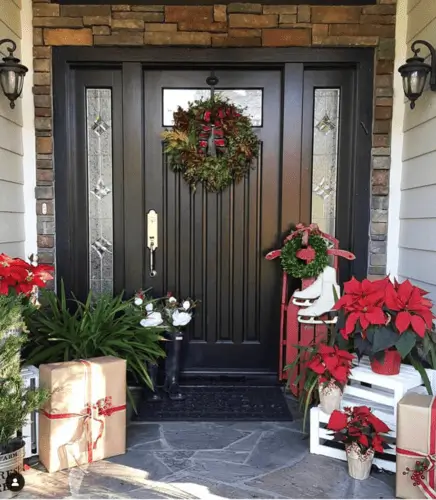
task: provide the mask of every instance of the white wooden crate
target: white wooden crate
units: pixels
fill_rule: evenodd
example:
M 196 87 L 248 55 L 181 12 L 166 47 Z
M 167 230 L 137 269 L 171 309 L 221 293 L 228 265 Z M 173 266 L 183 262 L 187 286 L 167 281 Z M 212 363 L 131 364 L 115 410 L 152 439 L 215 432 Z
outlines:
M 325 414 L 319 407 L 313 407 L 310 413 L 310 452 L 314 454 L 323 455 L 347 461 L 343 443 L 335 443 L 335 447 L 327 444 L 333 440 L 332 431 L 327 430 L 325 427 L 329 419 L 329 415 Z M 396 456 L 395 439 L 392 432 L 385 436 L 388 443 L 391 447 L 382 455 L 376 454 L 373 464 L 378 467 L 392 472 L 396 472 L 396 467 L 395 454 Z
M 377 374 L 372 372 L 368 358 L 363 358 L 358 366 L 352 368 L 349 384 L 345 389 L 341 407 L 366 406 L 372 408 L 373 412 L 390 427 L 391 431 L 386 437 L 391 447 L 383 456 L 376 455 L 374 464 L 387 470 L 395 472 L 396 468 L 395 457 L 397 405 L 400 400 L 407 392 L 418 389 L 422 384 L 421 376 L 413 367 L 401 364 L 400 374 L 391 376 Z M 311 453 L 324 455 L 346 460 L 343 445 L 339 444 L 341 449 L 328 446 L 328 442 L 332 440 L 331 432 L 324 429 L 330 417 L 318 408 L 311 408 L 310 437 L 310 449 Z
M 38 436 L 39 414 L 36 410 L 30 414 L 26 423 L 23 427 L 20 435 L 25 443 L 25 459 L 35 455 L 38 455 Z M 33 389 L 39 387 L 39 370 L 33 366 L 25 367 L 21 372 L 21 376 L 24 382 L 25 387 Z
M 418 372 L 411 366 L 402 364 L 399 375 L 382 375 L 374 373 L 371 369 L 369 359 L 365 356 L 360 362 L 360 364 L 352 369 L 350 379 L 350 384 L 345 388 L 344 395 L 345 398 L 349 396 L 360 400 L 359 405 L 365 405 L 370 407 L 377 403 L 380 410 L 389 414 L 393 413 L 394 419 L 394 423 L 396 423 L 397 407 L 398 403 L 407 392 L 422 385 L 422 379 Z M 362 384 L 371 384 L 369 387 Z

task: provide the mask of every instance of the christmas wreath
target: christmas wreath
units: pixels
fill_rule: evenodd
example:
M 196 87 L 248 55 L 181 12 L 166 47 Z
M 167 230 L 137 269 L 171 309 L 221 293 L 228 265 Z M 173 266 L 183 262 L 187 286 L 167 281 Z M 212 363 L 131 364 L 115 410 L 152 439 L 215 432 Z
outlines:
M 323 271 L 325 267 L 329 265 L 327 249 L 328 250 L 326 242 L 322 236 L 317 234 L 310 234 L 305 246 L 303 240 L 305 238 L 304 234 L 299 234 L 294 237 L 288 239 L 281 251 L 281 264 L 285 272 L 296 278 L 307 278 L 316 277 Z
M 173 171 L 181 173 L 184 179 L 194 190 L 198 183 L 202 183 L 206 190 L 212 192 L 220 192 L 233 183 L 241 181 L 248 173 L 258 152 L 258 140 L 252 129 L 251 119 L 244 114 L 244 109 L 233 104 L 228 100 L 219 95 L 215 95 L 209 99 L 193 101 L 185 111 L 180 106 L 174 114 L 174 125 L 172 129 L 162 132 L 170 167 Z

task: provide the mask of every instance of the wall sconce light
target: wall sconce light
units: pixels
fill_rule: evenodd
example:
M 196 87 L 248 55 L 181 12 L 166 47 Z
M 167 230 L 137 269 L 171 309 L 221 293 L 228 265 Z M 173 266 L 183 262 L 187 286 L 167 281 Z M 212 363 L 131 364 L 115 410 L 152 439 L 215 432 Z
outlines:
M 406 60 L 406 63 L 398 69 L 403 79 L 403 87 L 405 95 L 410 101 L 410 105 L 411 109 L 414 109 L 416 100 L 421 96 L 424 90 L 428 75 L 430 74 L 430 87 L 432 91 L 436 91 L 436 52 L 434 47 L 429 42 L 422 40 L 417 40 L 412 44 L 411 49 L 414 54 L 414 56 Z M 425 63 L 425 59 L 418 56 L 420 49 L 416 46 L 421 45 L 427 47 L 430 52 L 430 64 Z
M 15 41 L 8 39 L 2 39 L 0 42 L 0 46 L 4 44 L 10 44 L 7 48 L 9 55 L 3 58 L 3 62 L 0 62 L 0 82 L 3 92 L 10 102 L 10 106 L 13 110 L 15 106 L 15 102 L 20 96 L 22 92 L 24 80 L 24 77 L 28 70 L 26 66 L 20 64 L 20 60 L 13 55 L 17 47 Z

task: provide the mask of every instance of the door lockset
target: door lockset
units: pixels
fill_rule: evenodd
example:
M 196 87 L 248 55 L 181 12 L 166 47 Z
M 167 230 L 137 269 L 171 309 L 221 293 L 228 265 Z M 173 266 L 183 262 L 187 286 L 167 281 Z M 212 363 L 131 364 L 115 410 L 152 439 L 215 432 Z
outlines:
M 155 210 L 150 210 L 147 215 L 147 246 L 150 252 L 150 272 L 149 270 L 150 277 L 154 277 L 157 275 L 157 271 L 155 269 L 155 252 L 158 247 L 158 216 Z

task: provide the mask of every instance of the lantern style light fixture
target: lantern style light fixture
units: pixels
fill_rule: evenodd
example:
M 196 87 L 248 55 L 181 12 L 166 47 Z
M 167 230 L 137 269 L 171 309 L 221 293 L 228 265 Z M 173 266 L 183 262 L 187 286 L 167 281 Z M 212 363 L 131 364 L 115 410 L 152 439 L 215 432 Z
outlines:
M 0 47 L 4 44 L 8 44 L 7 50 L 10 54 L 3 58 L 3 62 L 0 62 L 0 82 L 3 92 L 10 102 L 10 106 L 13 110 L 15 106 L 15 102 L 20 96 L 23 89 L 24 77 L 28 70 L 28 68 L 20 63 L 20 60 L 13 55 L 17 47 L 15 42 L 10 39 L 2 39 L 0 42 Z
M 406 63 L 398 69 L 403 79 L 403 87 L 405 95 L 410 101 L 411 110 L 415 108 L 415 102 L 423 93 L 427 80 L 428 75 L 430 74 L 430 87 L 432 91 L 436 91 L 436 52 L 434 47 L 429 42 L 422 40 L 417 40 L 412 44 L 411 49 L 414 54 L 414 56 L 406 60 Z M 429 49 L 430 55 L 430 64 L 426 63 L 424 58 L 418 56 L 421 49 L 416 47 L 420 45 Z

